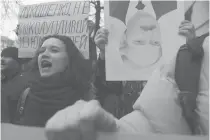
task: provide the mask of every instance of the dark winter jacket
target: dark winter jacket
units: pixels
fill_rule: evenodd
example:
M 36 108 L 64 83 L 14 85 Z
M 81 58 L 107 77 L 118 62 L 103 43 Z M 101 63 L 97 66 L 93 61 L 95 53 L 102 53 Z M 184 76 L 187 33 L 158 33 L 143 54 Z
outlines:
M 14 122 L 15 114 L 17 109 L 17 105 L 19 98 L 21 94 L 24 90 L 24 89 L 28 87 L 30 82 L 34 77 L 29 73 L 18 73 L 14 76 L 9 78 L 9 79 L 6 77 L 0 81 L 2 82 L 1 89 L 1 96 L 2 96 L 1 100 L 2 104 L 1 111 L 2 116 L 1 119 L 2 122 L 7 122 L 12 123 Z

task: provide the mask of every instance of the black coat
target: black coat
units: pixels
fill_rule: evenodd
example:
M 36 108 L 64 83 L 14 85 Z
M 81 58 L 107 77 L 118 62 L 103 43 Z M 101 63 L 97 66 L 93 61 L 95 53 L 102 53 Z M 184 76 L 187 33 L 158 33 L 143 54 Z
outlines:
M 13 123 L 15 118 L 15 114 L 17 109 L 17 104 L 20 96 L 24 90 L 24 89 L 28 87 L 31 80 L 35 78 L 34 76 L 29 73 L 19 73 L 9 79 L 4 79 L 0 82 L 2 82 L 1 89 L 1 96 L 2 96 L 1 100 L 2 104 L 1 111 L 2 116 L 1 119 L 2 122 L 6 122 Z

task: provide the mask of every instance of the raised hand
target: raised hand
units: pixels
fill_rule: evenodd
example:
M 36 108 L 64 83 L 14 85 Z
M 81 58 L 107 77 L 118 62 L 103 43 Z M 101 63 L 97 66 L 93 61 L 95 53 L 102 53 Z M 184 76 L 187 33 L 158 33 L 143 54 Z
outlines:
M 182 21 L 179 27 L 179 34 L 185 36 L 187 40 L 187 42 L 188 42 L 195 38 L 196 37 L 195 28 L 193 24 L 192 23 L 192 22 L 185 20 L 183 21 Z

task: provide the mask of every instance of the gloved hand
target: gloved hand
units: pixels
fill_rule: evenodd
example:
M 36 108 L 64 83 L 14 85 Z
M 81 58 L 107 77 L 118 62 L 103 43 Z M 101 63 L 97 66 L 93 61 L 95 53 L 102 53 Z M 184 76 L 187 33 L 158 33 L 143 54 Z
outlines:
M 84 140 L 82 139 L 88 140 L 92 140 L 96 139 L 96 135 L 98 131 L 105 132 L 113 132 L 117 131 L 117 127 L 116 118 L 115 118 L 101 107 L 98 101 L 94 100 L 87 102 L 81 100 L 79 101 L 78 101 L 73 105 L 66 108 L 60 111 L 59 111 L 49 120 L 48 121 L 46 125 L 46 135 L 48 139 L 49 140 Z

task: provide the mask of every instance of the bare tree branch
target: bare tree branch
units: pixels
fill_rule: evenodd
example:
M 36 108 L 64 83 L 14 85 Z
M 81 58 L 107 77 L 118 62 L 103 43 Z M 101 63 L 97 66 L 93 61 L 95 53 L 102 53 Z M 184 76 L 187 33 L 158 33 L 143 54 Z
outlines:
M 0 4 L 1 4 L 1 32 L 3 29 L 4 25 L 4 21 L 7 19 L 11 20 L 11 17 L 16 17 L 18 16 L 18 12 L 17 10 L 22 3 L 22 0 L 2 0 Z

